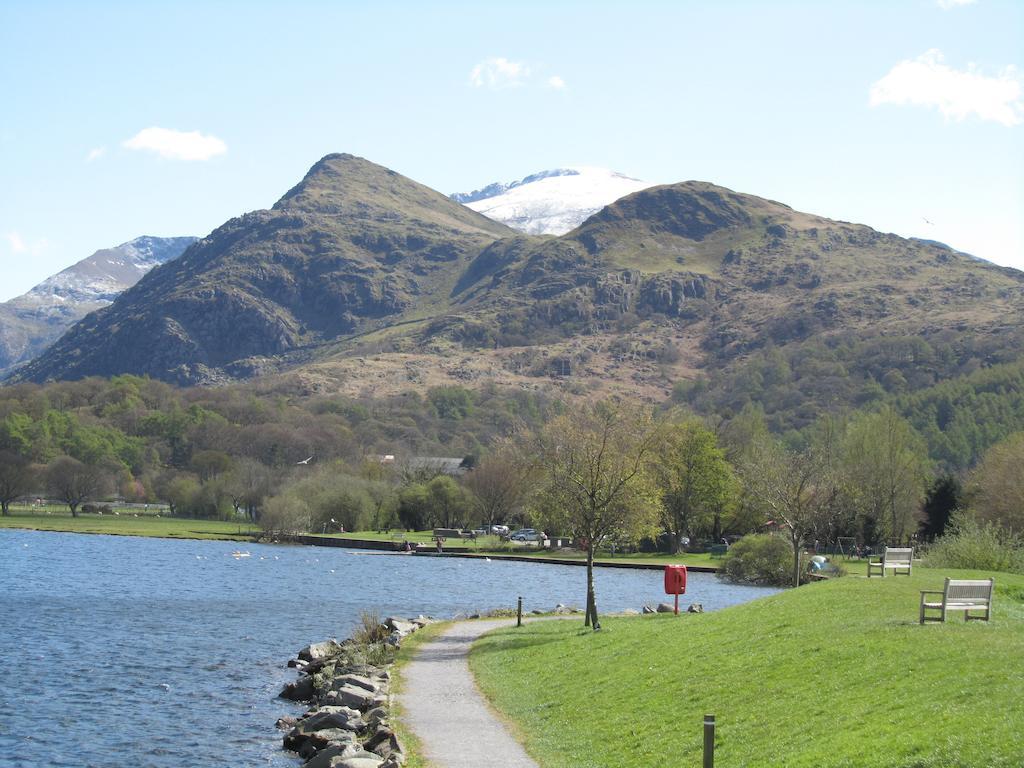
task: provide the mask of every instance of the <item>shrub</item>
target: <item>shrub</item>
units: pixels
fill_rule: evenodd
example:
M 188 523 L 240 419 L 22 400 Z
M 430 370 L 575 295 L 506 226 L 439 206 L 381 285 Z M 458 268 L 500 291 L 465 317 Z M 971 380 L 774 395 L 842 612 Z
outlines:
M 790 545 L 780 537 L 766 534 L 751 534 L 744 537 L 731 546 L 722 563 L 719 576 L 730 581 L 762 585 L 788 586 L 792 584 L 792 571 L 793 553 Z
M 1024 540 L 1021 536 L 1007 532 L 992 523 L 982 522 L 967 514 L 960 514 L 953 520 L 951 532 L 938 539 L 927 551 L 925 562 L 930 567 L 1001 571 L 1024 573 Z
M 367 646 L 382 642 L 389 636 L 390 631 L 383 623 L 378 612 L 365 610 L 360 613 L 360 623 L 353 633 L 353 640 L 358 644 Z

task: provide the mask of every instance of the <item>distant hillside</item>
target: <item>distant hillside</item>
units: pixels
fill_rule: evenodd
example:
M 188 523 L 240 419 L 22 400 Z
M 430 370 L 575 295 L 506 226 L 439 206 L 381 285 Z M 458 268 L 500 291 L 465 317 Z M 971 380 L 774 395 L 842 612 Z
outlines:
M 653 185 L 603 168 L 582 167 L 543 171 L 510 183 L 494 183 L 474 192 L 453 194 L 451 198 L 523 233 L 561 235 L 567 233 L 604 207 L 629 194 Z
M 886 394 L 908 393 L 1018 354 L 1024 337 L 1024 273 L 993 265 L 946 248 L 796 211 L 783 204 L 697 181 L 648 188 L 617 200 L 562 237 L 535 237 L 513 232 L 444 196 L 380 166 L 346 155 L 324 157 L 273 209 L 235 218 L 189 249 L 182 258 L 155 270 L 104 311 L 91 315 L 19 375 L 34 381 L 131 372 L 189 385 L 263 376 L 267 387 L 283 391 L 379 396 L 450 384 L 556 390 L 581 397 L 615 392 L 660 402 L 672 393 L 702 410 L 740 409 L 748 401 L 773 398 L 772 417 L 778 430 L 799 428 L 821 412 Z
M 102 249 L 42 282 L 25 294 L 0 304 L 0 376 L 12 368 L 31 360 L 76 322 L 92 311 L 108 305 L 123 291 L 134 284 L 153 267 L 178 257 L 197 238 L 191 237 L 164 238 L 143 236 L 109 249 Z

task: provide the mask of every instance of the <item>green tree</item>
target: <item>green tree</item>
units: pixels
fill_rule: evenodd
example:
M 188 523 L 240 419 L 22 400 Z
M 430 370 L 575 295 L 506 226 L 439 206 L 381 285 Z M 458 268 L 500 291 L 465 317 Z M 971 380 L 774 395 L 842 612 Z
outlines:
M 530 469 L 534 480 L 532 505 L 540 517 L 563 532 L 567 532 L 585 545 L 587 592 L 585 625 L 599 629 L 593 574 L 595 548 L 607 538 L 630 540 L 653 533 L 657 520 L 657 491 L 650 472 L 649 459 L 661 440 L 662 425 L 654 420 L 649 410 L 609 401 L 580 406 L 575 412 L 559 415 L 533 433 L 520 435 L 518 450 L 521 463 Z
M 970 508 L 983 520 L 998 525 L 1007 530 L 1018 533 L 1024 532 L 1024 432 L 1018 432 L 987 450 L 980 463 L 969 479 Z
M 866 541 L 889 540 L 901 543 L 916 527 L 914 517 L 920 506 L 929 469 L 925 443 L 912 426 L 891 407 L 885 406 L 877 412 L 859 415 L 848 426 L 843 441 L 843 466 L 862 524 L 862 532 Z
M 945 533 L 953 515 L 961 507 L 963 492 L 962 483 L 953 475 L 943 475 L 935 479 L 926 492 L 923 508 L 924 519 L 921 524 L 920 530 L 923 537 L 929 541 L 941 536 Z
M 698 421 L 690 420 L 671 425 L 666 432 L 666 438 L 654 467 L 654 475 L 660 492 L 663 524 L 670 535 L 670 550 L 674 554 L 679 552 L 681 535 L 693 535 L 695 528 L 710 529 L 716 541 L 721 535 L 722 512 L 732 503 L 736 494 L 736 483 L 732 469 L 718 445 L 715 434 Z
M 400 521 L 406 530 L 423 530 L 428 526 L 430 510 L 430 500 L 425 484 L 417 483 L 412 483 L 403 488 L 398 495 L 397 514 Z
M 269 536 L 286 535 L 305 532 L 310 529 L 311 519 L 311 512 L 307 502 L 291 492 L 271 497 L 267 499 L 259 519 L 260 528 Z
M 432 520 L 441 527 L 448 528 L 461 527 L 469 507 L 469 502 L 466 492 L 452 477 L 445 475 L 438 475 L 427 484 L 427 495 Z

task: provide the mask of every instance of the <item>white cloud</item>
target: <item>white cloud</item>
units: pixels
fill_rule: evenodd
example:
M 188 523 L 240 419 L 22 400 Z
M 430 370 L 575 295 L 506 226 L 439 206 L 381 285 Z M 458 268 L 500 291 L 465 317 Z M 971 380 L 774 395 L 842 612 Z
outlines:
M 552 89 L 561 90 L 566 88 L 566 83 L 563 78 L 557 75 L 555 75 L 548 78 L 546 82 L 547 86 Z
M 973 63 L 964 70 L 957 70 L 945 64 L 942 53 L 935 48 L 912 60 L 905 60 L 898 63 L 883 77 L 872 85 L 870 91 L 870 105 L 874 107 L 885 104 L 912 105 L 937 108 L 947 119 L 963 120 L 972 115 L 1010 127 L 1024 122 L 1024 101 L 1021 94 L 1024 89 L 1019 71 L 1011 65 L 995 76 L 984 76 Z
M 24 238 L 21 234 L 15 231 L 5 233 L 4 237 L 7 241 L 10 252 L 17 255 L 36 255 L 44 251 L 48 246 L 48 242 L 45 238 L 40 238 L 30 242 Z
M 164 158 L 189 161 L 204 161 L 218 155 L 224 154 L 227 150 L 225 142 L 215 136 L 202 134 L 198 131 L 185 132 L 157 127 L 150 127 L 142 130 L 131 138 L 123 142 L 123 146 L 130 149 L 154 152 Z
M 86 157 L 86 162 L 92 162 L 102 157 L 107 152 L 106 147 L 97 147 L 99 148 L 94 148 L 89 151 Z
M 965 6 L 975 4 L 978 0 L 937 0 L 937 5 L 941 8 L 945 10 L 951 9 L 957 7 Z
M 502 57 L 491 57 L 477 64 L 470 73 L 470 83 L 477 88 L 486 87 L 493 90 L 522 86 L 530 75 L 530 68 L 522 62 L 514 62 Z
M 19 254 L 24 253 L 28 251 L 28 247 L 24 240 L 18 232 L 8 232 L 5 236 L 8 241 L 9 247 L 12 253 Z

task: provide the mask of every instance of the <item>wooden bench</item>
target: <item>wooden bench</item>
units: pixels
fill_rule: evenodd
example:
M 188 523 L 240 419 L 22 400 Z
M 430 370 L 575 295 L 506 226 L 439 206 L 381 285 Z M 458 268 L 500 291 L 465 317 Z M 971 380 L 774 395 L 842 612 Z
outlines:
M 886 571 L 892 571 L 894 575 L 904 570 L 906 575 L 911 576 L 913 553 L 913 548 L 895 548 L 885 547 L 881 560 L 876 562 L 869 560 L 867 574 L 869 579 L 875 571 L 884 578 Z
M 946 577 L 943 591 L 922 591 L 921 596 L 919 620 L 921 625 L 928 621 L 944 622 L 948 611 L 964 611 L 965 622 L 972 619 L 989 621 L 994 583 L 994 579 L 977 580 L 953 579 Z M 941 601 L 929 601 L 927 595 L 941 595 Z M 984 615 L 971 615 L 970 611 L 983 611 Z M 928 611 L 939 611 L 939 616 L 928 615 Z

